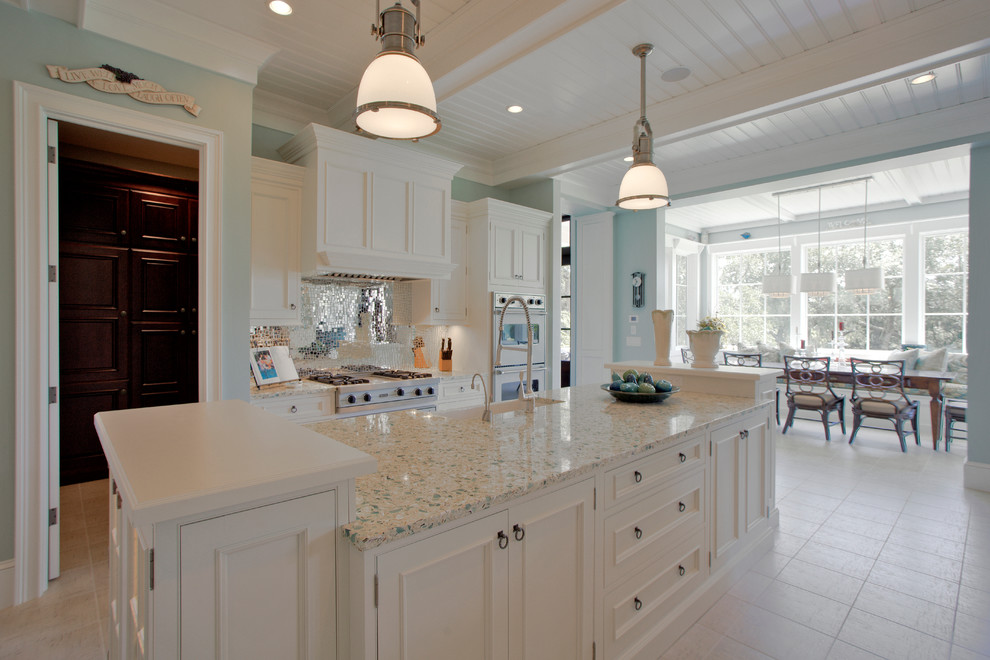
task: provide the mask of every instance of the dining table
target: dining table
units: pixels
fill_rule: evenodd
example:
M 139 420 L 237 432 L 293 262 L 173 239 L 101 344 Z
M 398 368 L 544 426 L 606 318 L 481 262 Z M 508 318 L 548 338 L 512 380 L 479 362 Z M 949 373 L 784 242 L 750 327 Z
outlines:
M 942 391 L 942 383 L 950 381 L 955 377 L 956 373 L 947 371 L 927 371 L 904 369 L 904 387 L 925 391 L 930 398 L 930 410 L 932 433 L 933 449 L 937 450 L 941 437 L 941 419 L 943 402 Z M 853 380 L 851 367 L 849 361 L 837 362 L 833 357 L 829 369 L 829 379 L 831 383 L 851 386 Z M 772 363 L 763 361 L 762 366 L 766 368 L 779 368 L 781 372 L 779 378 L 784 378 L 784 363 Z

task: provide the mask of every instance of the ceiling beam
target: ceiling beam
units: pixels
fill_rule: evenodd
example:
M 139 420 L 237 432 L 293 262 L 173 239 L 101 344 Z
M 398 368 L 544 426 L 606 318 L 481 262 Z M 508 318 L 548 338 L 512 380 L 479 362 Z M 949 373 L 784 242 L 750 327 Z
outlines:
M 888 186 L 897 192 L 908 205 L 916 205 L 923 202 L 920 196 L 907 180 L 905 176 L 902 172 L 891 171 L 884 173 L 884 177 Z
M 651 117 L 657 145 L 663 145 L 856 91 L 990 51 L 990 3 L 985 0 L 944 0 L 906 16 L 689 93 L 650 106 L 646 113 Z M 635 110 L 627 114 L 526 149 L 494 162 L 494 185 L 533 175 L 553 176 L 612 158 L 628 148 L 629 131 L 639 114 Z
M 438 103 L 614 7 L 627 0 L 512 0 L 508 3 L 478 1 L 470 2 L 428 34 L 425 46 L 416 53 L 433 80 Z M 353 130 L 353 113 L 356 106 L 356 87 L 328 109 L 325 121 L 331 126 L 344 130 Z

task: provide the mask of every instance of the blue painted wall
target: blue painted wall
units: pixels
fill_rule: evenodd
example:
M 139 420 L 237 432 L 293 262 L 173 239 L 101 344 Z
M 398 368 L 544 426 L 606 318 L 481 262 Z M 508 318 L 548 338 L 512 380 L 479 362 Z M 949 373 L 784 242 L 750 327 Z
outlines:
M 658 245 L 663 246 L 662 223 L 657 223 L 657 211 L 617 212 L 613 222 L 613 276 L 614 305 L 613 310 L 613 361 L 637 360 L 653 362 L 656 357 L 655 343 L 653 336 L 652 311 L 658 298 L 658 265 L 663 263 L 664 256 L 662 248 L 658 251 Z M 645 272 L 645 307 L 633 308 L 632 297 L 632 272 Z M 640 338 L 641 346 L 627 346 L 627 339 L 631 336 Z M 630 324 L 629 315 L 638 315 L 638 321 Z M 631 327 L 635 327 L 635 335 L 631 334 Z
M 984 330 L 990 327 L 990 286 L 981 286 L 990 282 L 990 259 L 972 259 L 972 246 L 990 245 L 990 142 L 973 148 L 971 152 L 969 239 L 971 245 L 968 331 L 970 350 L 969 360 L 967 428 L 973 430 L 968 433 L 968 457 L 970 461 L 990 467 L 990 353 L 986 349 L 988 344 Z
M 94 34 L 54 18 L 18 9 L 7 3 L 0 3 L 0 122 L 0 236 L 0 351 L 10 364 L 17 348 L 14 344 L 15 289 L 14 284 L 14 175 L 12 170 L 13 82 L 18 81 L 157 116 L 223 131 L 221 248 L 222 252 L 220 325 L 222 366 L 221 397 L 248 399 L 248 380 L 245 376 L 245 348 L 248 344 L 250 248 L 250 177 L 252 86 Z M 84 84 L 66 84 L 47 75 L 46 63 L 78 68 L 97 66 L 107 62 L 165 86 L 169 90 L 191 94 L 203 110 L 197 119 L 180 107 L 143 104 L 127 96 L 102 93 Z M 14 408 L 13 373 L 9 368 L 0 382 L 0 561 L 13 558 L 14 494 Z

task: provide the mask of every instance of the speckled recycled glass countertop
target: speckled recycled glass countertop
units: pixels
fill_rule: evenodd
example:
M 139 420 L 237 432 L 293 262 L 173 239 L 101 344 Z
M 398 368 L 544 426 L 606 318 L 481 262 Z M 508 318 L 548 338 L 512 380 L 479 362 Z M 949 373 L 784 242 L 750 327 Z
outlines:
M 554 483 L 589 473 L 599 467 L 679 441 L 688 433 L 744 415 L 758 405 L 750 398 L 680 392 L 658 404 L 619 403 L 595 384 L 547 391 L 542 396 L 564 402 L 536 408 L 535 413 L 513 412 L 494 415 L 491 424 L 477 419 L 448 418 L 437 412 L 406 411 L 309 424 L 310 429 L 374 456 L 378 463 L 378 472 L 356 478 L 356 518 L 344 527 L 345 534 L 362 551 L 497 505 Z

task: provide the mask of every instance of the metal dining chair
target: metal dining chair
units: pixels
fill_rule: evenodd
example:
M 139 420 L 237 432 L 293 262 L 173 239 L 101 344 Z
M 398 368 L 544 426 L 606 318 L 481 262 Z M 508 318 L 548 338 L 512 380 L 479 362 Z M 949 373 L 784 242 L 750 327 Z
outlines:
M 966 424 L 966 416 L 968 404 L 967 400 L 946 398 L 943 402 L 944 430 L 945 451 L 949 452 L 952 439 L 968 439 L 968 427 L 962 430 L 954 428 L 958 423 Z
M 793 423 L 797 410 L 807 410 L 819 413 L 824 427 L 826 440 L 830 442 L 830 426 L 839 423 L 844 435 L 846 431 L 844 416 L 845 397 L 837 395 L 831 386 L 829 377 L 830 367 L 830 357 L 783 356 L 785 368 L 786 388 L 786 396 L 789 410 L 787 419 L 781 433 L 786 434 L 787 430 Z M 838 422 L 830 422 L 830 414 L 833 410 L 838 412 Z
M 904 421 L 911 421 L 916 444 L 920 445 L 917 415 L 918 411 L 918 402 L 909 398 L 904 391 L 904 360 L 866 360 L 850 357 L 852 376 L 852 391 L 853 431 L 848 443 L 852 444 L 865 418 L 882 419 L 892 421 L 900 443 L 902 451 L 906 452 Z

